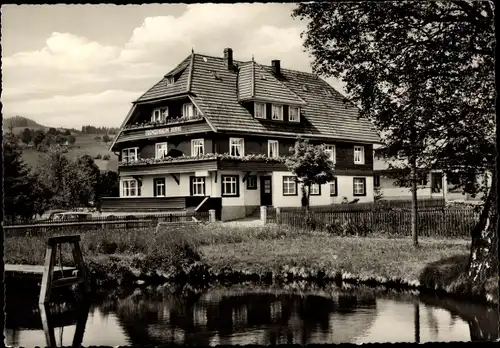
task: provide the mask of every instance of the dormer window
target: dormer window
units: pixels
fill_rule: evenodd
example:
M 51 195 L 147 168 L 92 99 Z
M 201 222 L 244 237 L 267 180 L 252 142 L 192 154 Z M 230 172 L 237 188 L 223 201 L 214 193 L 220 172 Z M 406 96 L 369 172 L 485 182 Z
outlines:
M 197 110 L 192 103 L 187 103 L 183 105 L 183 112 L 182 110 L 183 117 L 193 117 L 199 114 Z
M 273 104 L 272 107 L 272 120 L 283 120 L 283 106 L 281 105 L 277 105 Z
M 170 85 L 174 83 L 175 81 L 174 76 L 168 76 L 166 79 L 167 86 L 168 85 Z
M 151 121 L 154 122 L 163 122 L 167 119 L 168 115 L 168 107 L 161 107 L 163 108 L 158 108 L 153 110 L 152 112 Z
M 254 105 L 254 110 L 255 118 L 262 119 L 266 119 L 266 104 L 264 103 L 255 102 Z
M 292 122 L 300 122 L 300 108 L 298 107 L 289 106 L 289 121 Z

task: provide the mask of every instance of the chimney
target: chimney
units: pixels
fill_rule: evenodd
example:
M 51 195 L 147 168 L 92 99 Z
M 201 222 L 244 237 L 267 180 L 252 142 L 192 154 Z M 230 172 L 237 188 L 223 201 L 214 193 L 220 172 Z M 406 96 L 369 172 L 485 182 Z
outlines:
M 275 75 L 277 76 L 281 76 L 280 65 L 280 60 L 272 60 L 272 69 Z
M 229 71 L 233 69 L 233 52 L 231 48 L 225 48 L 224 51 L 224 62 Z

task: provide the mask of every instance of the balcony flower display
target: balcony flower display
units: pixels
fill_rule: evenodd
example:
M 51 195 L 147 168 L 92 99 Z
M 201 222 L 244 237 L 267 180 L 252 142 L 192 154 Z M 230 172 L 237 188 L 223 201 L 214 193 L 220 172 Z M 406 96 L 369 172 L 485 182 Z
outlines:
M 140 123 L 137 123 L 125 126 L 124 129 L 125 130 L 142 129 L 158 127 L 175 124 L 180 124 L 192 121 L 197 121 L 203 119 L 201 115 L 192 116 L 170 117 L 163 121 L 148 121 Z
M 123 162 L 119 162 L 119 166 L 127 166 L 150 165 L 154 164 L 175 163 L 186 161 L 209 160 L 220 159 L 218 160 L 245 161 L 259 161 L 269 163 L 284 163 L 287 157 L 284 156 L 275 158 L 268 157 L 267 155 L 261 154 L 255 155 L 253 154 L 240 157 L 234 156 L 227 154 L 208 153 L 200 156 L 186 156 L 184 155 L 176 157 L 166 156 L 162 158 L 140 158 L 134 161 Z

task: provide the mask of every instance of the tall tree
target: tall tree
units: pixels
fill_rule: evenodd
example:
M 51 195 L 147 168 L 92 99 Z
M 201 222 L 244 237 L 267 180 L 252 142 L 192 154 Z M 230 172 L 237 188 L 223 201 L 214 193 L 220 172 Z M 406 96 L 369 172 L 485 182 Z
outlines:
M 309 209 L 311 186 L 315 184 L 320 185 L 330 182 L 335 178 L 334 173 L 334 164 L 329 157 L 322 145 L 311 145 L 308 140 L 304 140 L 298 139 L 293 149 L 293 155 L 286 159 L 286 164 L 289 170 L 296 176 L 299 183 L 302 183 L 303 191 L 303 197 L 305 202 L 305 206 L 307 210 Z
M 42 186 L 50 189 L 50 197 L 46 197 L 51 201 L 51 208 L 71 208 L 72 206 L 71 202 L 74 198 L 70 189 L 71 182 L 75 179 L 73 176 L 74 171 L 72 167 L 72 162 L 65 156 L 62 148 L 58 146 L 50 146 L 45 154 L 41 163 L 37 168 L 37 173 L 41 180 Z
M 85 207 L 89 206 L 91 202 L 96 202 L 98 198 L 100 171 L 91 156 L 87 155 L 83 155 L 76 159 L 76 160 L 71 167 L 71 175 L 73 179 L 70 182 L 70 189 L 72 193 L 72 200 L 70 205 L 74 207 L 78 206 L 81 207 Z
M 415 168 L 442 169 L 447 173 L 454 172 L 464 182 L 470 182 L 472 177 L 492 172 L 493 184 L 496 184 L 495 161 L 496 152 L 494 106 L 495 97 L 494 72 L 494 2 L 450 1 L 392 2 L 355 2 L 309 3 L 299 4 L 292 16 L 308 20 L 304 46 L 314 57 L 313 70 L 319 74 L 341 78 L 345 83 L 349 99 L 361 107 L 361 116 L 370 118 L 385 136 L 387 148 L 403 149 L 409 158 L 408 166 Z M 491 185 L 480 221 L 472 235 L 470 274 L 473 279 L 486 277 L 497 268 L 497 237 L 496 186 Z M 488 190 L 487 185 L 465 185 L 474 192 Z
M 27 166 L 22 159 L 22 151 L 18 144 L 17 139 L 11 129 L 5 136 L 3 140 L 4 188 L 4 210 L 7 217 L 13 222 L 18 218 L 27 219 L 31 217 L 34 213 L 33 178 Z

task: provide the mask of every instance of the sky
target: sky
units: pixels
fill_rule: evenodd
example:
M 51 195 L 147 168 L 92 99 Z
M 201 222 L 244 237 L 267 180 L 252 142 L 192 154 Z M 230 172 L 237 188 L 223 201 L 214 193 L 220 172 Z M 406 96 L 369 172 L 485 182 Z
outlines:
M 223 57 L 224 47 L 232 47 L 235 60 L 250 60 L 253 54 L 257 62 L 269 65 L 272 59 L 280 59 L 282 67 L 311 72 L 309 53 L 305 52 L 300 34 L 308 23 L 290 17 L 295 5 L 287 3 L 243 4 L 188 4 L 112 5 L 2 5 L 2 88 L 3 118 L 18 115 L 27 117 L 47 126 L 79 128 L 84 125 L 119 127 L 129 111 L 132 102 L 136 99 L 191 53 L 191 48 L 197 53 Z M 326 79 L 332 86 L 342 92 L 342 85 L 338 80 Z

